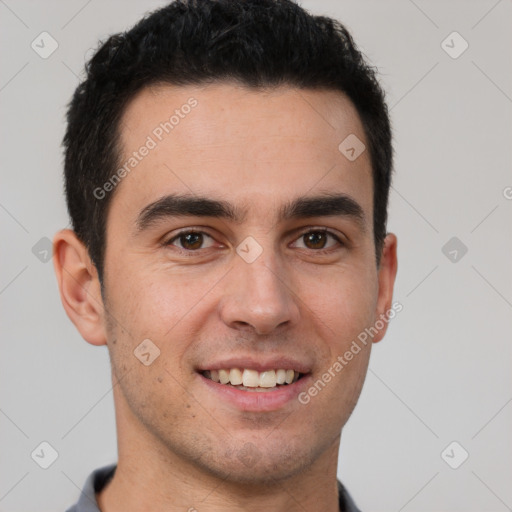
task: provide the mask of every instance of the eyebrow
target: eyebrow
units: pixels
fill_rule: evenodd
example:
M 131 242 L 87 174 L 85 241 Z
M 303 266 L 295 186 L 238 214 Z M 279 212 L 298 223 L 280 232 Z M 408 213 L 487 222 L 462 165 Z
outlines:
M 225 219 L 238 224 L 242 223 L 247 215 L 247 211 L 236 207 L 227 201 L 186 194 L 170 194 L 159 199 L 143 208 L 137 217 L 136 224 L 139 231 L 145 230 L 162 219 L 181 217 L 204 217 Z M 363 209 L 356 200 L 345 194 L 335 194 L 327 193 L 316 196 L 303 196 L 290 201 L 281 207 L 278 214 L 278 223 L 286 220 L 333 216 L 344 217 L 355 221 L 361 231 L 366 232 L 366 217 Z

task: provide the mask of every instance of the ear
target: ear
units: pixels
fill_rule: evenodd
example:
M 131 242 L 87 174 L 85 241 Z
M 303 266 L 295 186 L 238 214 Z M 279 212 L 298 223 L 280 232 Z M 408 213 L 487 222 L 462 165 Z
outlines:
M 89 256 L 88 250 L 72 230 L 66 229 L 58 232 L 55 236 L 53 242 L 54 250 L 53 261 L 62 303 L 68 316 L 85 340 L 94 345 L 106 345 L 106 333 L 104 327 L 104 306 L 101 294 L 101 289 L 97 271 Z
M 378 273 L 378 295 L 375 319 L 376 324 L 380 320 L 384 325 L 375 335 L 372 341 L 375 343 L 381 340 L 387 331 L 389 312 L 392 308 L 392 301 L 395 279 L 397 271 L 397 239 L 394 234 L 388 233 L 384 241 Z

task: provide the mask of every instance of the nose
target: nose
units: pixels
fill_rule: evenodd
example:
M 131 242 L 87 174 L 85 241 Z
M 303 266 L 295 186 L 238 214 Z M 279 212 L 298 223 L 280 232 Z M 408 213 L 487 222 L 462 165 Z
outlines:
M 224 323 L 231 328 L 242 330 L 252 329 L 257 335 L 265 335 L 285 326 L 289 327 L 298 323 L 299 315 L 298 299 L 292 290 L 292 286 L 283 267 L 268 248 L 254 261 L 250 264 L 236 254 L 234 266 L 228 275 L 229 283 L 220 304 L 220 314 Z

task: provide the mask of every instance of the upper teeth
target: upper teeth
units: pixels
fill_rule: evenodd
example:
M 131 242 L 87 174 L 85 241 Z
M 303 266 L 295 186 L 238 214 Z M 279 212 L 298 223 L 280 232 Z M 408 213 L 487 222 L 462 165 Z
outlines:
M 230 369 L 212 370 L 205 372 L 205 376 L 216 382 L 220 382 L 221 384 L 242 385 L 245 387 L 257 387 L 270 388 L 274 387 L 278 384 L 289 384 L 298 379 L 300 373 L 290 369 L 286 370 L 282 369 L 259 372 L 255 370 L 234 368 Z

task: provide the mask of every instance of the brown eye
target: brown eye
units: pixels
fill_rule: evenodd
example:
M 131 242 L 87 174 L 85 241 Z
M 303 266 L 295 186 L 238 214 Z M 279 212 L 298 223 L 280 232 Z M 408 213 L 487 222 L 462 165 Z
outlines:
M 309 248 L 316 249 L 323 249 L 326 243 L 327 239 L 327 234 L 324 232 L 311 232 L 304 235 L 303 236 L 305 243 Z
M 175 245 L 175 242 L 179 242 L 178 243 L 177 247 L 189 251 L 196 251 L 205 247 L 202 247 L 206 239 L 214 240 L 210 236 L 205 233 L 196 231 L 184 231 L 176 236 L 169 240 L 165 245 Z
M 322 252 L 324 250 L 329 250 L 336 246 L 336 244 L 340 246 L 344 245 L 340 238 L 334 234 L 326 230 L 311 230 L 304 233 L 299 237 L 298 241 L 302 241 L 305 247 L 298 246 L 299 248 L 303 248 L 310 249 L 314 251 Z M 329 244 L 329 238 L 335 241 Z
M 202 234 L 198 233 L 188 233 L 190 234 L 180 235 L 179 239 L 183 248 L 193 250 L 198 249 L 201 247 L 203 240 Z

